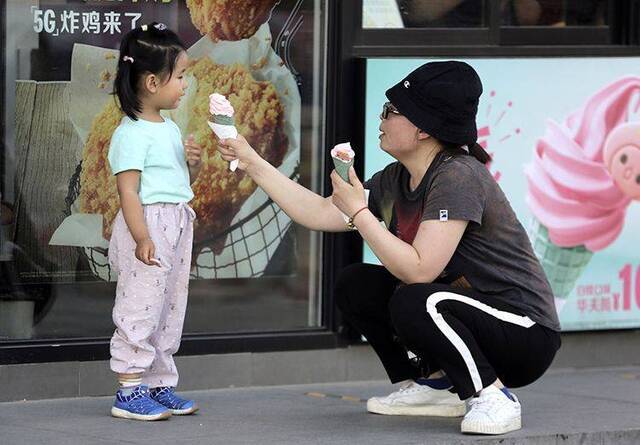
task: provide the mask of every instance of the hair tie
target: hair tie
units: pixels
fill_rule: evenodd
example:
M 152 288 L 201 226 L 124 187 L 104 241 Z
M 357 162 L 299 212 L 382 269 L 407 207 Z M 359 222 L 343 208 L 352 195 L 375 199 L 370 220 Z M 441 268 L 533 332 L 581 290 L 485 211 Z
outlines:
M 158 23 L 154 25 L 155 28 L 160 31 L 163 31 L 167 29 L 166 25 L 162 23 Z
M 143 31 L 147 32 L 146 31 L 148 30 L 148 26 L 145 24 L 143 25 L 141 25 L 142 32 Z
M 134 59 L 132 57 L 128 56 L 124 56 L 123 59 L 124 62 L 127 62 L 134 63 Z

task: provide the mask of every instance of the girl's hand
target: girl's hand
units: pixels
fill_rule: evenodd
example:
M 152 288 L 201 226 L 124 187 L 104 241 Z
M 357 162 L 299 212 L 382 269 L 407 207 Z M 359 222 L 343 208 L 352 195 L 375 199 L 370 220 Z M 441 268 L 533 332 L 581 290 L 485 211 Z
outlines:
M 149 237 L 144 240 L 137 242 L 135 253 L 136 258 L 147 265 L 152 266 L 161 266 L 159 262 L 155 257 L 155 246 L 153 242 Z
M 362 208 L 367 206 L 364 189 L 355 172 L 354 168 L 350 166 L 349 173 L 349 177 L 351 184 L 342 179 L 334 169 L 330 175 L 333 189 L 332 200 L 333 204 L 341 210 L 345 214 L 351 218 L 356 212 Z
M 201 159 L 202 147 L 196 143 L 192 133 L 187 139 L 184 144 L 185 154 L 189 167 L 198 169 L 201 165 Z
M 239 160 L 238 168 L 241 170 L 246 170 L 255 160 L 261 158 L 258 154 L 250 145 L 242 135 L 238 134 L 237 138 L 233 139 L 233 138 L 219 140 L 218 150 L 225 161 L 230 162 L 235 159 Z

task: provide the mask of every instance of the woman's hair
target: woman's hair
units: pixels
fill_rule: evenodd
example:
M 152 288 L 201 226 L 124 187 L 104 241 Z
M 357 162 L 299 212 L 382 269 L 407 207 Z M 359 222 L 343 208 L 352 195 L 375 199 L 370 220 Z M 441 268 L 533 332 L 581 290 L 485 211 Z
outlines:
M 177 35 L 163 24 L 154 22 L 154 23 L 135 28 L 126 34 L 123 38 L 120 45 L 120 53 L 114 85 L 113 94 L 117 96 L 122 110 L 126 115 L 135 120 L 142 109 L 139 96 L 141 85 L 140 79 L 145 75 L 154 74 L 162 80 L 170 78 L 173 73 L 178 57 L 186 48 Z
M 446 142 L 444 141 L 439 141 L 441 145 L 443 150 L 452 155 L 469 155 L 474 156 L 477 160 L 483 164 L 488 163 L 491 159 L 490 155 L 477 143 L 473 143 L 466 146 L 466 149 L 459 144 Z

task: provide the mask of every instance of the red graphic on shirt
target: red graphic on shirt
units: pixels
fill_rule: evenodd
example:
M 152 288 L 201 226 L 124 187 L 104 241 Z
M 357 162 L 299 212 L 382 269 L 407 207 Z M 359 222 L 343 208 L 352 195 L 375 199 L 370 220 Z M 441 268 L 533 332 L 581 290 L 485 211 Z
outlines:
M 423 210 L 423 204 L 422 200 L 408 201 L 401 199 L 394 203 L 394 211 L 396 218 L 396 223 L 395 232 L 398 237 L 407 243 L 412 244 L 415 238 L 419 226 L 421 222 L 421 218 Z

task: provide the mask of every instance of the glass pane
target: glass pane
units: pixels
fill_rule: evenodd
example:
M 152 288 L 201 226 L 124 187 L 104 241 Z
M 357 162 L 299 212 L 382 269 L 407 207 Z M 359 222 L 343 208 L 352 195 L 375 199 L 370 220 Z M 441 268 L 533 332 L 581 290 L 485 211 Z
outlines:
M 484 27 L 484 20 L 485 0 L 363 0 L 363 28 L 423 28 L 446 27 Z
M 134 26 L 159 20 L 178 33 L 188 48 L 191 63 L 187 75 L 190 85 L 180 107 L 165 114 L 180 126 L 183 137 L 192 132 L 206 153 L 203 169 L 193 187 L 197 194 L 191 204 L 199 215 L 196 226 L 185 333 L 209 333 L 287 330 L 319 326 L 321 319 L 319 277 L 322 262 L 319 236 L 297 227 L 241 172 L 230 173 L 215 150 L 216 142 L 206 123 L 208 94 L 227 87 L 232 101 L 251 96 L 251 107 L 236 105 L 238 128 L 283 173 L 317 192 L 322 184 L 322 121 L 324 101 L 324 0 L 270 0 L 261 2 L 262 10 L 247 22 L 243 8 L 230 9 L 220 16 L 207 16 L 200 2 L 189 0 L 161 0 L 145 2 L 110 2 L 95 0 L 7 0 L 6 5 L 6 51 L 4 88 L 5 128 L 1 167 L 0 339 L 107 337 L 113 333 L 112 315 L 116 277 L 107 260 L 108 241 L 119 202 L 106 157 L 111 136 L 121 117 L 111 95 L 121 36 Z
M 608 24 L 607 12 L 609 0 L 502 0 L 502 20 L 504 26 L 552 26 L 558 27 L 567 26 L 600 26 Z

